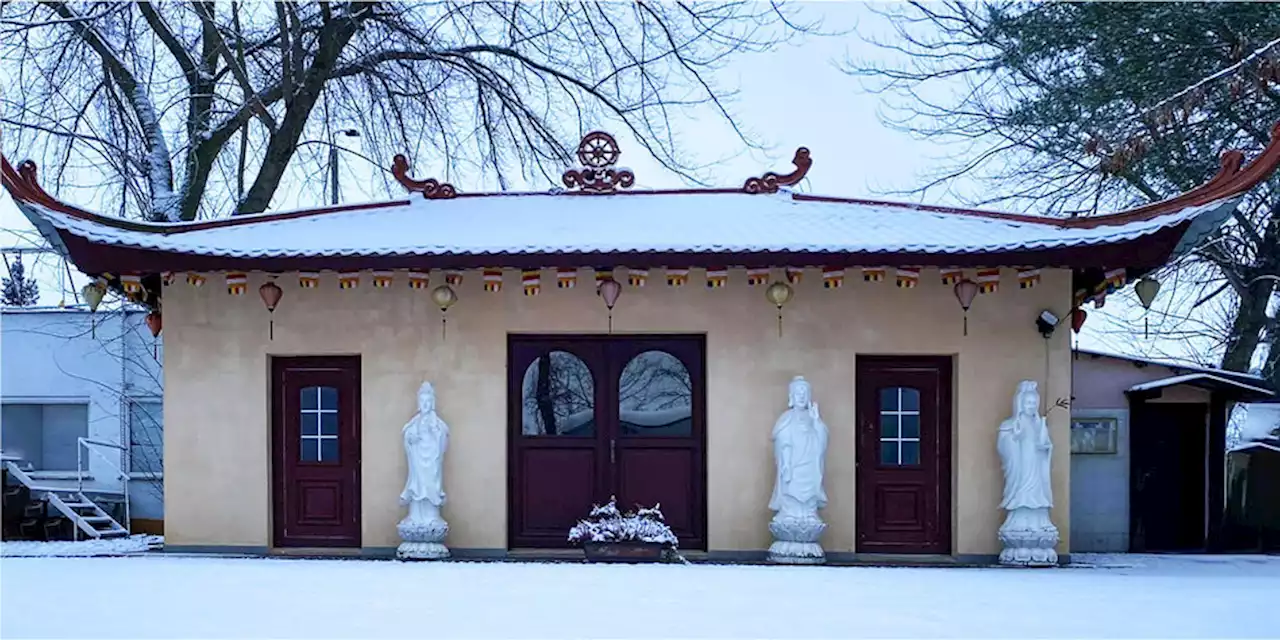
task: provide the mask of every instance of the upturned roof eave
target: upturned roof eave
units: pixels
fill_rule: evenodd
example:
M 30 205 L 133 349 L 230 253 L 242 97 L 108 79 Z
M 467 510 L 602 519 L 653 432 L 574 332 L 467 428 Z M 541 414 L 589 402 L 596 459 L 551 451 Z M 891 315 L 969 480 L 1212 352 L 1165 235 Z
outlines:
M 771 173 L 747 181 L 741 189 L 688 189 L 639 191 L 526 193 L 522 194 L 495 193 L 459 194 L 452 186 L 431 180 L 415 180 L 407 177 L 407 162 L 399 156 L 393 171 L 403 185 L 428 199 L 523 197 L 584 197 L 601 199 L 642 197 L 646 195 L 715 194 L 748 194 L 752 197 L 788 197 L 796 203 L 844 204 L 906 209 L 967 218 L 981 218 L 1060 229 L 1093 229 L 1176 216 L 1190 208 L 1222 201 L 1222 205 L 1201 213 L 1186 226 L 1178 240 L 1163 257 L 1184 252 L 1228 218 L 1242 194 L 1272 174 L 1280 163 L 1280 122 L 1272 130 L 1272 139 L 1263 152 L 1246 165 L 1243 154 L 1235 150 L 1224 154 L 1219 172 L 1202 186 L 1164 201 L 1110 214 L 1080 218 L 1053 218 L 1001 212 L 791 193 L 778 193 L 780 186 L 798 183 L 811 163 L 806 149 L 797 151 L 795 172 L 781 176 Z M 324 207 L 241 216 L 217 220 L 180 223 L 152 223 L 129 221 L 86 211 L 52 197 L 36 181 L 36 166 L 28 160 L 15 168 L 1 155 L 0 180 L 26 215 L 55 247 L 74 259 L 65 237 L 76 234 L 66 229 L 58 230 L 38 209 L 43 207 L 97 227 L 166 236 L 202 230 L 247 225 L 330 214 L 409 205 L 409 200 Z M 1166 228 L 1160 225 L 1152 225 L 1151 236 Z M 774 181 L 761 192 L 762 179 Z M 104 244 L 86 237 L 89 244 Z M 1008 252 L 992 248 L 991 253 Z M 1036 249 L 1017 253 L 1037 253 Z

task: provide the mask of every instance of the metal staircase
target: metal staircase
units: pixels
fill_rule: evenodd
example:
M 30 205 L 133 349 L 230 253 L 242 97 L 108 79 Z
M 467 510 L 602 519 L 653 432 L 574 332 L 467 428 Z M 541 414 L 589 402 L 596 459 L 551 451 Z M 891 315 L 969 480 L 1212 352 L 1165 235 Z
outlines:
M 45 494 L 45 500 L 73 523 L 77 529 L 77 537 L 82 533 L 94 539 L 121 537 L 127 537 L 130 532 L 82 492 L 65 492 L 61 495 L 55 491 L 50 491 Z M 65 500 L 62 495 L 68 496 Z
M 27 488 L 33 501 L 43 501 L 54 509 L 74 525 L 73 538 L 78 539 L 84 536 L 94 539 L 106 539 L 130 536 L 129 529 L 114 518 L 89 497 L 88 493 L 113 493 L 97 491 L 85 491 L 81 481 L 76 488 L 64 488 L 40 485 L 12 460 L 6 460 L 4 463 L 8 476 Z M 124 498 L 127 505 L 127 488 Z

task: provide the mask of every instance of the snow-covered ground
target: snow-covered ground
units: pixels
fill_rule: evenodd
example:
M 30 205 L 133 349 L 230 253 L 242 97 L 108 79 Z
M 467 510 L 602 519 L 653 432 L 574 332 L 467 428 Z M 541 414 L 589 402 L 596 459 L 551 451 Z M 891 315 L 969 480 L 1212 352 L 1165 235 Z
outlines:
M 987 637 L 1275 637 L 1280 634 L 1280 557 L 1208 557 L 1096 556 L 1094 567 L 1032 570 L 670 565 L 628 566 L 494 563 L 404 564 L 390 561 L 251 559 L 151 556 L 100 558 L 5 558 L 0 561 L 0 637 L 220 637 L 261 637 L 652 638 Z M 67 595 L 74 584 L 84 596 Z
M 10 541 L 0 542 L 0 556 L 13 557 L 39 557 L 54 556 L 69 557 L 114 556 L 144 552 L 163 545 L 163 536 L 137 534 L 126 538 L 90 540 L 41 542 L 37 541 Z

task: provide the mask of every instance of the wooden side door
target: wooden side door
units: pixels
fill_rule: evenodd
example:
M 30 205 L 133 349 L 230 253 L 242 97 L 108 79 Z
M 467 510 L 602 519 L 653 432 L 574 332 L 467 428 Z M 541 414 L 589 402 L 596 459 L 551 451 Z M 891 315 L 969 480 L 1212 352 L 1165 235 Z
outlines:
M 510 336 L 508 346 L 508 393 L 509 457 L 508 542 L 511 548 L 552 548 L 568 546 L 567 533 L 607 493 L 609 429 L 600 419 L 607 402 L 605 344 L 599 341 L 553 336 Z
M 856 492 L 856 550 L 865 553 L 951 553 L 951 359 L 947 357 L 900 357 L 860 356 L 857 360 L 856 402 L 858 418 Z
M 1208 441 L 1208 405 L 1204 403 L 1155 403 L 1147 401 L 1135 405 L 1131 414 L 1131 551 L 1193 551 L 1205 549 L 1207 528 L 1206 453 Z
M 611 386 L 608 417 L 612 495 L 616 495 L 621 509 L 659 505 L 668 523 L 679 538 L 681 549 L 706 549 L 704 341 L 701 336 L 618 336 L 609 343 L 608 354 Z
M 272 359 L 272 377 L 273 545 L 280 547 L 361 547 L 360 480 L 360 361 L 358 356 L 339 357 L 278 357 Z

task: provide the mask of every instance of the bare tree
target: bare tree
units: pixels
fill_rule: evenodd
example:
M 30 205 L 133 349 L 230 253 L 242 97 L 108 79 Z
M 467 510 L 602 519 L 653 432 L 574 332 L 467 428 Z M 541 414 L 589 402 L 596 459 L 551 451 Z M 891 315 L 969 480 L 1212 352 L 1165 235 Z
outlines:
M 894 39 L 878 42 L 891 61 L 850 61 L 846 69 L 888 100 L 887 123 L 922 138 L 959 145 L 954 161 L 920 190 L 945 187 L 961 176 L 975 177 L 994 186 L 973 202 L 1039 210 L 1047 214 L 1077 216 L 1166 198 L 1200 184 L 1217 171 L 1219 154 L 1226 149 L 1260 150 L 1270 140 L 1270 125 L 1280 119 L 1280 17 L 1273 5 L 1250 3 L 1029 3 L 1002 0 L 983 3 L 913 3 L 884 12 L 894 28 Z M 1234 219 L 1192 255 L 1166 269 L 1165 280 L 1178 283 L 1173 305 L 1161 307 L 1160 328 L 1173 338 L 1208 343 L 1225 369 L 1248 371 L 1260 345 L 1271 345 L 1262 370 L 1280 385 L 1280 328 L 1266 310 L 1280 279 L 1280 193 L 1274 179 L 1247 197 Z
M 681 158 L 673 125 L 695 109 L 709 109 L 738 130 L 712 73 L 734 54 L 765 50 L 808 27 L 778 5 L 747 2 L 714 3 L 496 2 L 486 0 L 404 3 L 356 2 L 258 3 L 169 2 L 161 3 L 68 2 L 0 3 L 0 55 L 5 61 L 0 121 L 13 134 L 7 149 L 41 153 L 46 164 L 60 169 L 75 159 L 112 175 L 96 197 L 110 199 L 121 213 L 159 220 L 190 220 L 230 211 L 257 212 L 267 209 L 287 175 L 320 176 L 336 131 L 358 130 L 364 152 L 379 166 L 395 153 L 442 161 L 446 170 L 484 170 L 505 186 L 512 174 L 556 176 L 570 158 L 568 148 L 588 127 L 606 122 L 621 125 L 664 165 L 690 178 L 695 168 Z

